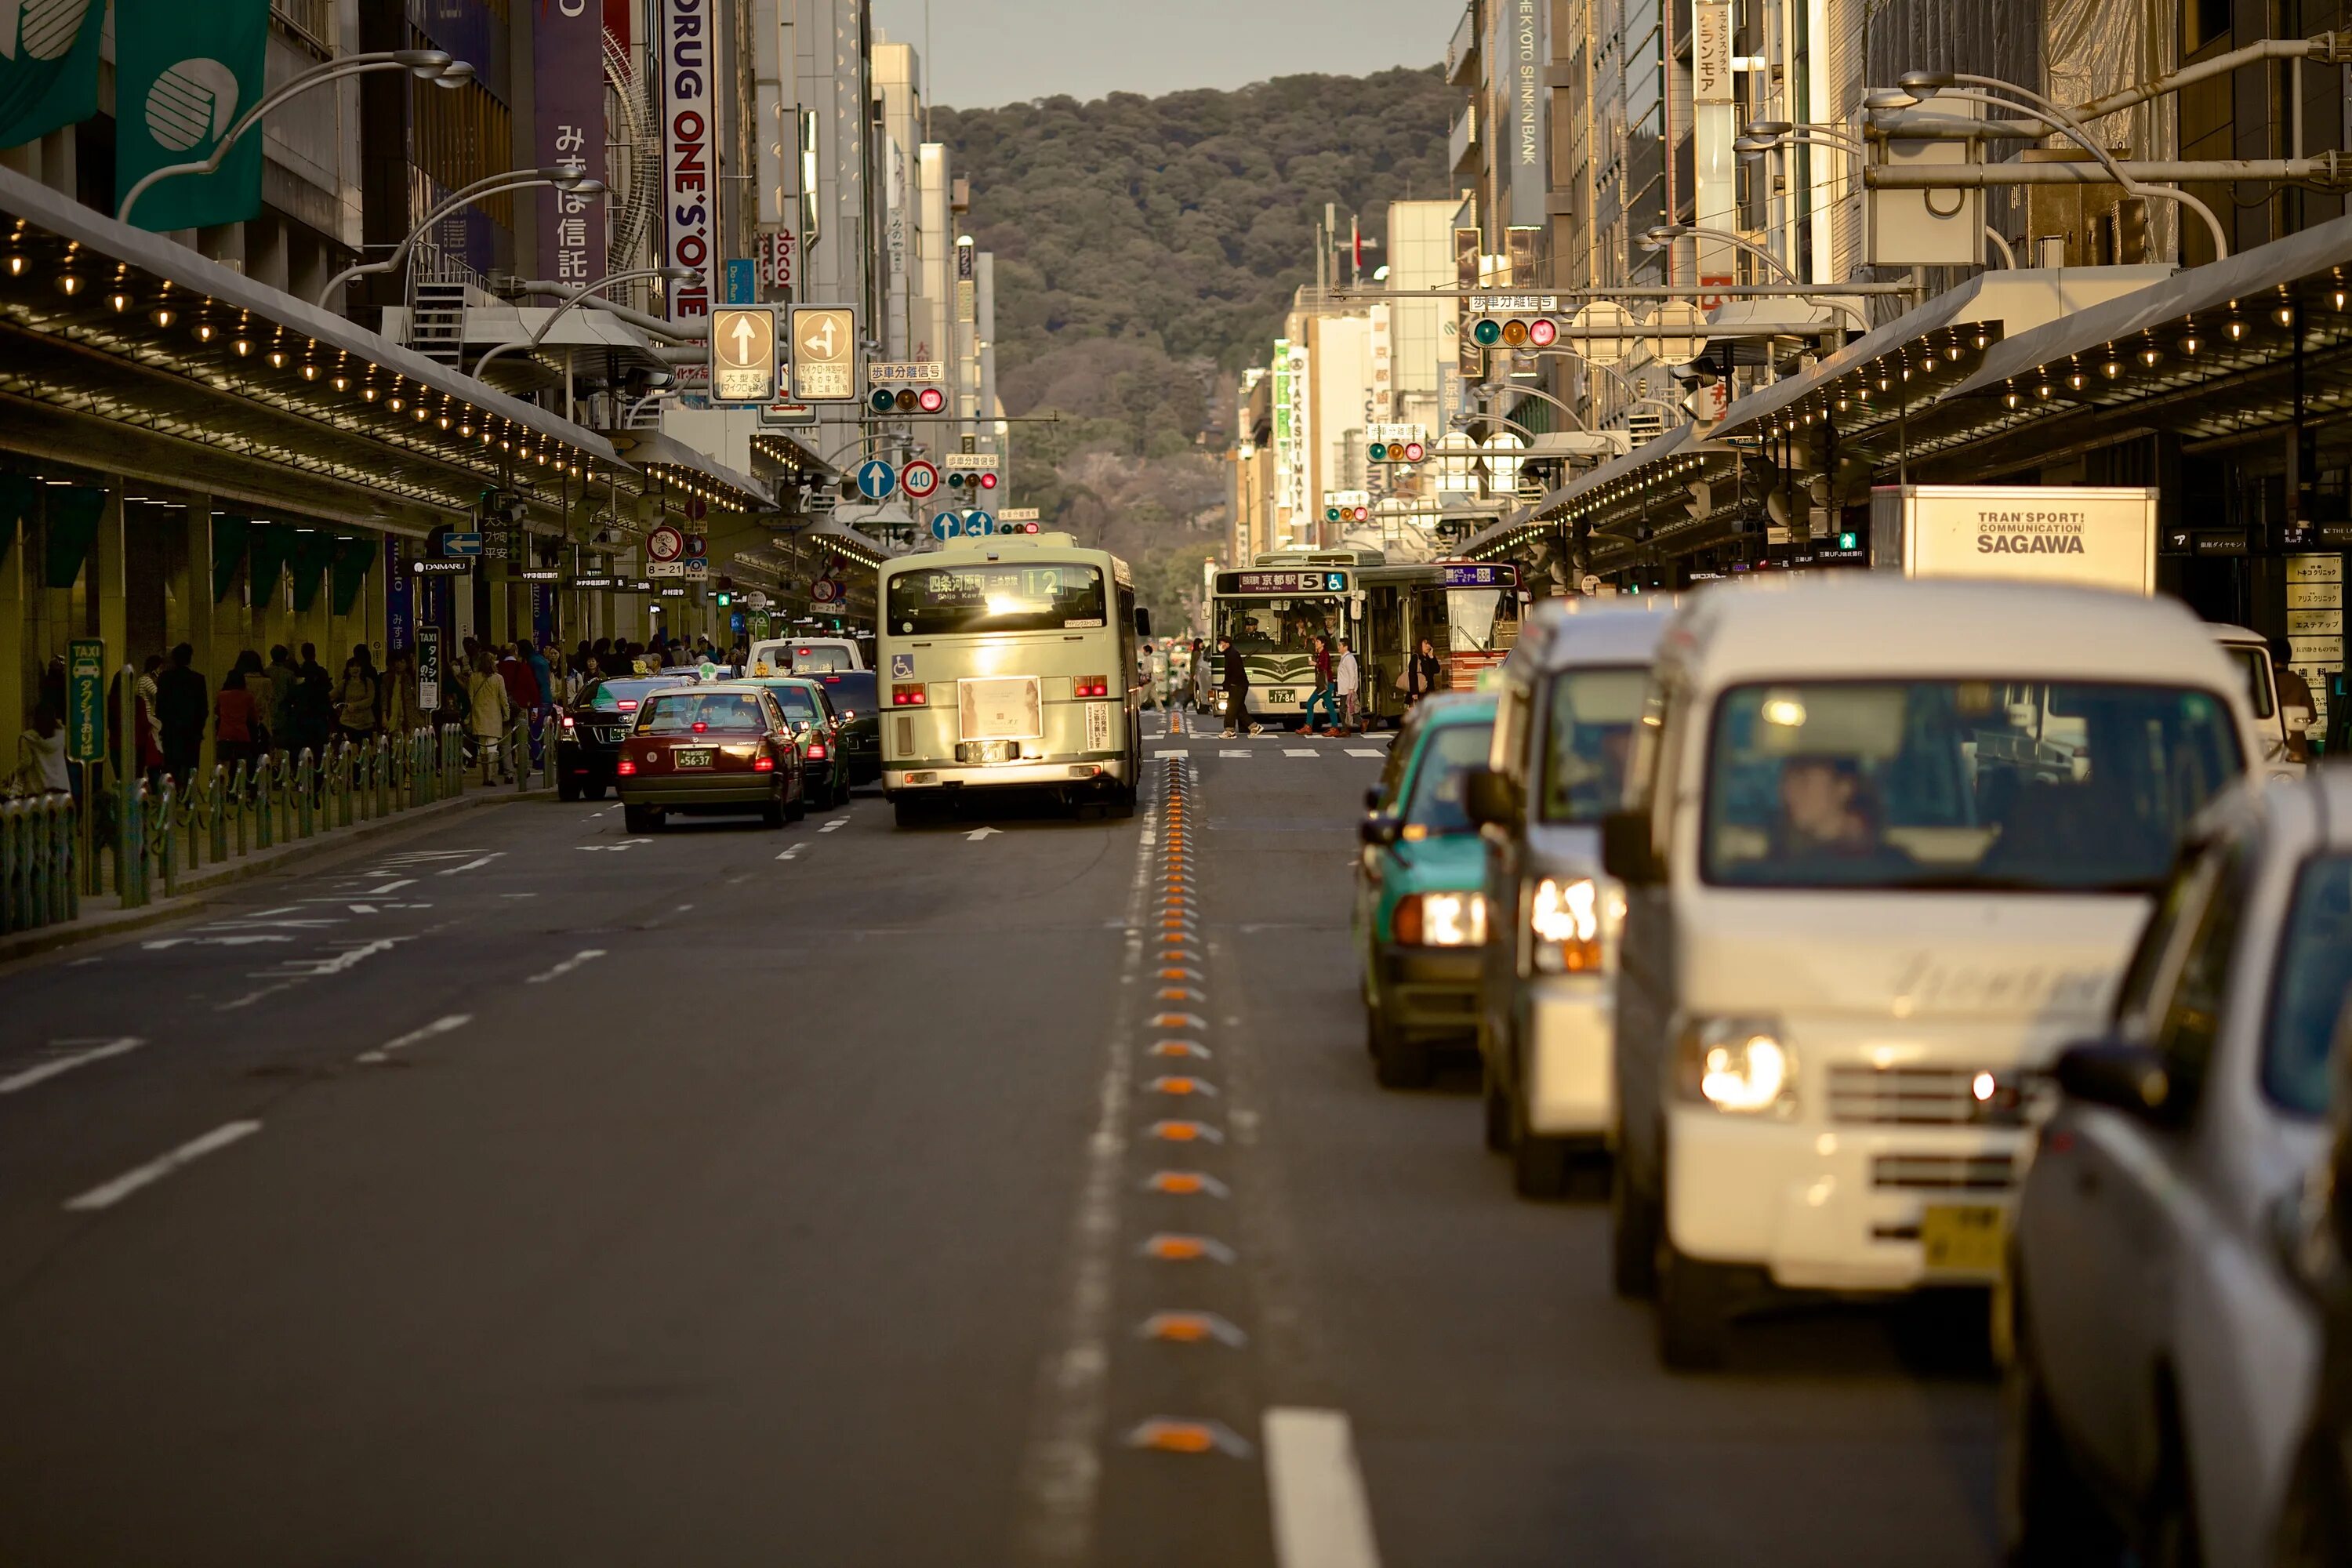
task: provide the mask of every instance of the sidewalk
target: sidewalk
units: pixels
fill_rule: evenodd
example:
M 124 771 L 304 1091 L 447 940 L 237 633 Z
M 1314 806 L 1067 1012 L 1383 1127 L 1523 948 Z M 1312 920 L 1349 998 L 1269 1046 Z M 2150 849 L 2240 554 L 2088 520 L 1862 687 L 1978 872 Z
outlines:
M 185 916 L 200 909 L 227 887 L 298 864 L 322 859 L 406 829 L 439 826 L 472 809 L 516 802 L 549 801 L 556 797 L 551 784 L 520 792 L 510 786 L 475 787 L 457 796 L 268 848 L 178 875 L 176 894 L 169 898 L 155 897 L 143 906 L 124 910 L 112 894 L 82 897 L 76 920 L 0 937 L 0 965 L 77 943 L 136 931 Z

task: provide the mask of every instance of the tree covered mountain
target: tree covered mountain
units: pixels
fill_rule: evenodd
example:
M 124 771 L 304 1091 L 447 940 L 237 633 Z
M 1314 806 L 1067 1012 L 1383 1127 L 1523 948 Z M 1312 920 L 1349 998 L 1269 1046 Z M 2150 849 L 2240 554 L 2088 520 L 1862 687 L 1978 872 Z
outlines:
M 1233 90 L 1192 90 L 1153 99 L 1122 93 L 1085 103 L 1063 96 L 986 110 L 935 110 L 931 134 L 950 145 L 974 194 L 966 227 L 995 258 L 998 390 L 1009 416 L 1059 415 L 1062 423 L 1013 427 L 1014 504 L 1037 505 L 1056 524 L 1129 556 L 1154 584 L 1180 584 L 1222 531 L 1227 483 L 1220 455 L 1230 428 L 1233 388 L 1240 367 L 1264 362 L 1297 288 L 1315 278 L 1315 227 L 1328 203 L 1375 224 L 1390 200 L 1447 195 L 1445 144 L 1460 100 L 1433 68 L 1355 78 L 1295 75 Z

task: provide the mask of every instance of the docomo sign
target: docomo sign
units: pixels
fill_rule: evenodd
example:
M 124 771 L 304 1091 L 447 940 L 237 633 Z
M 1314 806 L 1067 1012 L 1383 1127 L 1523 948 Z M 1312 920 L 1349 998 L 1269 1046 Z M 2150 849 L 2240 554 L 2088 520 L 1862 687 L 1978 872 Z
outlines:
M 698 273 L 695 281 L 669 284 L 669 312 L 672 320 L 709 317 L 714 291 L 717 183 L 711 168 L 715 109 L 712 87 L 719 71 L 719 31 L 713 21 L 716 0 L 662 0 L 655 42 L 665 98 L 664 142 L 667 262 Z

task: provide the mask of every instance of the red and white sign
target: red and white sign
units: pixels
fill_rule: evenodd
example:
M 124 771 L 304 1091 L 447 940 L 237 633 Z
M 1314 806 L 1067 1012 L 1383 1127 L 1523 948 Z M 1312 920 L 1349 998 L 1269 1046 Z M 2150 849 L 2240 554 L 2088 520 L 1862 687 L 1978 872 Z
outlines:
M 940 476 L 936 467 L 927 461 L 919 460 L 909 463 L 902 469 L 899 478 L 899 485 L 909 498 L 917 500 L 926 499 L 935 492 L 940 481 Z
M 648 534 L 645 548 L 646 555 L 650 561 L 665 563 L 681 560 L 687 553 L 687 542 L 685 535 L 676 528 L 665 525 L 654 530 Z

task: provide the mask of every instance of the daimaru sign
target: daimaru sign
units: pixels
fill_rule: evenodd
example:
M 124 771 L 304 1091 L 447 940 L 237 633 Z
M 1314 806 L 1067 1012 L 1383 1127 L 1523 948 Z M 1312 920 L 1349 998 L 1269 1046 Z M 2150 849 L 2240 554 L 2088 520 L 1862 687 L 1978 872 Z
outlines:
M 1872 497 L 1871 556 L 1874 567 L 1922 578 L 1996 578 L 2104 587 L 2144 595 L 2154 592 L 2157 528 L 2157 491 L 2135 487 L 1896 486 L 1875 489 Z

